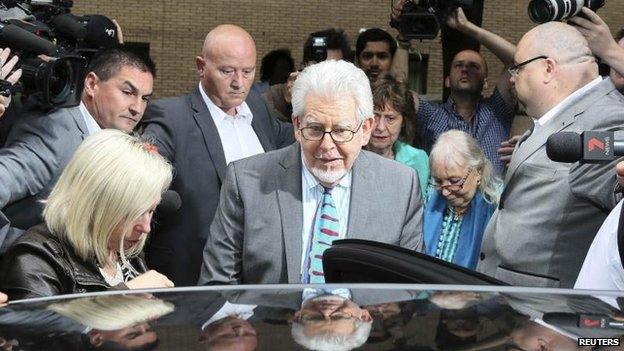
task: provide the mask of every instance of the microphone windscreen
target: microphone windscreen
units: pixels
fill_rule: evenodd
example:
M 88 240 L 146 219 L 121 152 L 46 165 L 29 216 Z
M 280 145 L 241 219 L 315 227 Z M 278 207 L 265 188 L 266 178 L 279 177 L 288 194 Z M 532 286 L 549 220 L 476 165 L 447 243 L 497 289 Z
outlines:
M 55 17 L 52 22 L 55 32 L 60 35 L 74 39 L 82 39 L 86 36 L 87 32 L 86 28 L 77 18 L 77 17 L 71 14 L 62 14 Z
M 37 54 L 44 54 L 50 56 L 54 56 L 57 52 L 57 46 L 53 43 L 27 30 L 13 24 L 10 24 L 3 27 L 0 32 L 0 37 L 9 47 L 17 49 L 21 51 Z
M 118 45 L 118 37 L 117 28 L 113 22 L 108 17 L 101 15 L 89 15 L 84 17 L 88 19 L 86 28 L 87 32 L 85 38 L 85 42 L 94 47 L 101 47 L 106 48 Z
M 179 195 L 176 191 L 170 190 L 166 190 L 161 197 L 161 201 L 157 208 L 159 212 L 164 213 L 172 213 L 178 211 L 181 206 L 181 199 Z
M 551 135 L 547 138 L 546 149 L 547 155 L 552 161 L 570 163 L 576 162 L 581 159 L 583 155 L 581 135 L 574 132 L 559 132 Z

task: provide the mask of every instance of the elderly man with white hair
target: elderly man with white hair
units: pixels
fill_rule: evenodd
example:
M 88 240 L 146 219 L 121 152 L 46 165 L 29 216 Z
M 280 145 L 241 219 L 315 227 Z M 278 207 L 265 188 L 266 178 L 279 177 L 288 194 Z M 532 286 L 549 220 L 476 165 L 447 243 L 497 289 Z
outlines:
M 551 134 L 562 131 L 580 132 L 587 130 L 615 131 L 624 128 L 624 99 L 610 79 L 603 80 L 598 74 L 598 67 L 586 40 L 580 32 L 570 25 L 558 22 L 551 22 L 537 26 L 524 35 L 518 45 L 514 57 L 515 65 L 509 69 L 519 102 L 525 106 L 527 114 L 535 119 L 535 126 L 520 139 L 511 159 L 499 205 L 485 232 L 478 270 L 514 285 L 546 287 L 572 287 L 594 236 L 608 213 L 616 204 L 614 192 L 617 182 L 613 168 L 616 164 L 597 165 L 574 163 L 559 163 L 551 161 L 546 154 L 546 141 Z
M 418 178 L 414 170 L 401 164 L 361 149 L 369 141 L 374 119 L 372 95 L 369 82 L 364 72 L 347 62 L 330 60 L 308 67 L 300 74 L 293 87 L 292 100 L 296 143 L 286 148 L 234 162 L 229 165 L 221 191 L 220 201 L 203 254 L 203 263 L 199 284 L 211 284 L 324 283 L 322 264 L 323 251 L 337 238 L 354 238 L 374 240 L 422 251 L 422 203 Z

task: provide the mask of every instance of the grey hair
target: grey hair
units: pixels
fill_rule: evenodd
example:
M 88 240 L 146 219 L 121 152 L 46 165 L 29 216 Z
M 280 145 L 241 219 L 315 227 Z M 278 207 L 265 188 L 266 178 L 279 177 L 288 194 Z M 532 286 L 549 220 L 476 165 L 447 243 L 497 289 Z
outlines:
M 350 335 L 335 335 L 330 332 L 322 333 L 312 336 L 306 335 L 304 326 L 301 322 L 295 321 L 291 327 L 291 334 L 295 342 L 307 349 L 319 351 L 349 351 L 361 346 L 366 342 L 370 334 L 372 326 L 372 322 L 366 322 L 356 318 L 355 323 L 355 329 Z
M 543 54 L 553 58 L 562 63 L 595 61 L 588 43 L 584 36 L 574 27 L 565 23 L 559 22 L 549 22 L 540 25 L 534 28 L 529 32 L 532 37 L 531 45 L 534 52 Z
M 486 201 L 489 203 L 497 204 L 500 196 L 499 191 L 502 184 L 501 180 L 495 173 L 492 165 L 475 139 L 467 133 L 459 130 L 451 130 L 441 134 L 433 146 L 429 156 L 430 162 L 430 168 L 433 169 L 433 164 L 436 162 L 443 164 L 453 163 L 459 166 L 464 166 L 481 170 L 481 175 L 482 179 L 479 188 L 483 194 Z
M 361 122 L 368 118 L 372 118 L 374 114 L 372 94 L 369 80 L 364 72 L 351 63 L 345 61 L 328 60 L 307 67 L 300 73 L 295 82 L 292 91 L 292 99 L 293 115 L 302 119 L 305 109 L 305 100 L 307 96 L 312 94 L 321 97 L 335 99 L 343 99 L 349 97 L 355 99 L 357 121 Z

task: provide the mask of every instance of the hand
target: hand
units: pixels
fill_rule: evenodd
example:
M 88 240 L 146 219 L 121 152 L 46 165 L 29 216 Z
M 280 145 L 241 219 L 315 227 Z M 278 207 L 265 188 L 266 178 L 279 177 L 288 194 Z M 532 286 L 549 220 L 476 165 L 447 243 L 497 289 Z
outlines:
M 12 84 L 14 84 L 21 78 L 22 70 L 20 69 L 16 70 L 15 72 L 11 73 L 18 61 L 18 56 L 13 56 L 7 63 L 10 53 L 9 47 L 4 49 L 0 49 L 0 79 L 6 80 Z M 11 96 L 6 96 L 0 95 L 0 116 L 2 116 L 9 105 L 11 101 Z
M 462 30 L 460 29 L 465 28 L 471 23 L 467 18 L 461 7 L 459 7 L 454 10 L 452 14 L 447 17 L 446 23 L 449 27 L 458 30 Z
M 5 294 L 0 292 L 0 307 L 6 306 L 6 305 L 8 301 L 8 296 Z
M 620 185 L 624 187 L 624 161 L 619 161 L 621 162 L 618 162 L 615 169 L 616 173 L 617 179 Z
M 3 339 L 5 338 L 0 337 L 0 350 L 5 351 L 12 351 L 14 346 L 18 346 L 19 344 L 17 340 L 15 339 L 9 340 Z
M 505 163 L 509 163 L 516 145 L 521 135 L 517 135 L 512 137 L 508 140 L 502 142 L 500 148 L 496 150 L 500 157 L 500 160 Z
M 300 72 L 296 71 L 291 73 L 290 74 L 285 85 L 284 92 L 284 98 L 286 102 L 290 103 L 292 98 L 292 88 L 297 77 L 299 73 Z
M 124 44 L 123 35 L 121 27 L 118 22 L 114 19 L 112 19 L 112 21 L 114 24 L 116 28 L 118 41 L 119 44 Z
M 167 288 L 174 287 L 173 282 L 169 280 L 166 276 L 154 270 L 150 270 L 146 272 L 131 280 L 126 283 L 129 289 L 136 289 L 159 288 Z
M 401 11 L 404 5 L 407 1 L 408 0 L 399 0 L 392 4 L 391 14 L 391 18 L 395 20 L 398 20 L 400 16 Z
M 587 40 L 592 53 L 599 57 L 603 58 L 608 51 L 618 47 L 617 43 L 612 36 L 608 26 L 595 12 L 584 6 L 581 11 L 585 18 L 578 16 L 573 17 L 568 20 L 568 24 L 574 24 Z

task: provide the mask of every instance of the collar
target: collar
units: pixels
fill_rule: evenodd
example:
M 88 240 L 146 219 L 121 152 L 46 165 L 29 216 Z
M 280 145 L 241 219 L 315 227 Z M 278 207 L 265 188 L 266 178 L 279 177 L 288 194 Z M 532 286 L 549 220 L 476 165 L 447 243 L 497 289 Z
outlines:
M 454 101 L 451 96 L 449 96 L 446 101 L 444 105 L 446 110 L 447 109 L 450 113 L 451 111 L 455 117 L 467 123 L 472 123 L 474 120 L 478 110 L 479 110 L 482 99 L 482 96 L 480 96 L 474 108 L 470 122 L 466 122 L 463 118 L 456 110 L 456 105 Z
M 320 183 L 308 169 L 303 158 L 303 154 L 301 154 L 302 166 L 302 176 L 304 181 L 305 187 L 309 190 L 314 188 L 320 185 Z M 336 186 L 349 189 L 351 186 L 352 170 L 349 170 L 346 175 L 342 177 Z
M 602 81 L 602 77 L 599 76 L 584 86 L 574 92 L 568 96 L 558 104 L 538 119 L 535 119 L 536 125 L 543 126 L 555 116 L 566 108 L 579 100 L 588 93 L 587 92 Z
M 200 81 L 199 86 L 199 90 L 202 97 L 213 119 L 217 122 L 234 119 L 241 119 L 250 124 L 252 123 L 253 115 L 249 107 L 245 101 L 240 105 L 236 109 L 236 116 L 231 116 L 227 114 L 220 108 L 209 98 Z
M 81 101 L 78 107 L 82 115 L 86 125 L 88 134 L 92 135 L 102 130 L 102 129 L 94 118 L 87 109 L 83 102 Z

